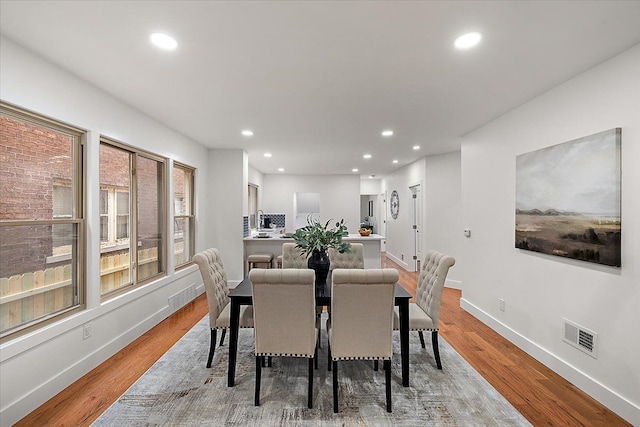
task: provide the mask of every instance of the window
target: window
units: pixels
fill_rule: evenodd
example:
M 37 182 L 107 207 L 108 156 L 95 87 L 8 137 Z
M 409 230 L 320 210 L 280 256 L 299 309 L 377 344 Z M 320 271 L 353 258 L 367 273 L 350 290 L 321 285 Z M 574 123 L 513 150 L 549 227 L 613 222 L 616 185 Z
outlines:
M 84 244 L 84 230 L 82 145 L 85 135 L 83 131 L 6 104 L 0 103 L 0 201 L 0 334 L 0 340 L 39 327 L 44 322 L 76 312 L 82 308 L 84 292 L 84 259 L 82 255 Z
M 110 296 L 121 292 L 151 279 L 165 272 L 165 227 L 166 221 L 164 172 L 166 163 L 165 159 L 127 146 L 123 144 L 103 137 L 100 148 L 100 228 L 101 250 L 101 295 Z
M 173 169 L 174 195 L 173 194 L 174 206 L 174 258 L 175 266 L 178 267 L 189 264 L 195 251 L 195 244 L 194 240 L 195 232 L 195 221 L 193 205 L 194 195 L 194 169 L 174 162 Z
M 100 233 L 101 245 L 103 249 L 113 248 L 122 243 L 128 243 L 129 235 L 129 193 L 128 188 L 119 188 L 104 186 L 100 189 Z
M 258 201 L 258 187 L 249 183 L 248 188 L 248 206 L 249 224 L 249 228 L 254 229 L 258 227 L 257 221 Z

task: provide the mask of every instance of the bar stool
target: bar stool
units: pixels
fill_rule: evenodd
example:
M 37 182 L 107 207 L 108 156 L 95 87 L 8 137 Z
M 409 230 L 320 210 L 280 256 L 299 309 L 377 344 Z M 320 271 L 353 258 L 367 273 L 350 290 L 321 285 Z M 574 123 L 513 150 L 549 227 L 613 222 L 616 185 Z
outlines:
M 257 264 L 265 264 L 264 268 L 271 268 L 272 264 L 273 254 L 252 254 L 247 257 L 248 265 L 250 270 L 255 267 L 257 267 Z
M 282 263 L 283 257 L 282 255 L 278 255 L 276 259 L 277 264 L 277 268 L 281 269 L 282 267 Z

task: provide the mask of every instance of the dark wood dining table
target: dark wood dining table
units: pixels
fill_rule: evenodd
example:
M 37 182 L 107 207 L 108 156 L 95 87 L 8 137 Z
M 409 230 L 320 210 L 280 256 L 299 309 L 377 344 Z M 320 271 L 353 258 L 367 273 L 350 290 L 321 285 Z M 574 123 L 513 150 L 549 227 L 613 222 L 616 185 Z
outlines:
M 228 368 L 228 386 L 233 388 L 235 381 L 235 371 L 237 356 L 239 321 L 240 307 L 243 305 L 252 305 L 252 284 L 247 276 L 240 284 L 230 291 L 229 295 L 231 307 Z M 413 296 L 399 284 L 395 284 L 395 305 L 399 307 L 401 352 L 402 382 L 404 387 L 409 387 L 409 301 Z M 331 284 L 330 277 L 324 285 L 316 285 L 316 306 L 331 306 Z

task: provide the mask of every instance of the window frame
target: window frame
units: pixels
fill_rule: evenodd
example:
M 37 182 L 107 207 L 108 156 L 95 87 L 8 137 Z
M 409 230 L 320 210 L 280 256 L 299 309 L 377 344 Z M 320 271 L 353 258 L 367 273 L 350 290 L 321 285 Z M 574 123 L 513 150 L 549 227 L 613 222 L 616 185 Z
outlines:
M 196 169 L 192 167 L 182 163 L 174 161 L 172 167 L 172 180 L 173 178 L 173 169 L 177 168 L 190 173 L 190 181 L 189 190 L 190 194 L 184 196 L 189 198 L 187 205 L 189 211 L 185 214 L 176 215 L 175 206 L 176 193 L 175 182 L 173 182 L 173 193 L 171 197 L 173 220 L 174 228 L 172 237 L 173 241 L 172 248 L 175 244 L 175 236 L 176 232 L 175 227 L 178 219 L 186 219 L 190 221 L 189 234 L 189 252 L 191 256 L 181 264 L 174 265 L 174 270 L 182 269 L 193 264 L 192 257 L 195 253 L 195 179 Z
M 72 138 L 71 162 L 72 170 L 70 186 L 72 187 L 72 210 L 70 218 L 55 218 L 52 210 L 52 219 L 28 219 L 0 220 L 0 229 L 5 227 L 36 226 L 51 225 L 52 229 L 51 237 L 53 238 L 53 226 L 60 224 L 72 225 L 76 229 L 77 237 L 71 246 L 71 254 L 57 255 L 52 254 L 46 257 L 46 264 L 71 259 L 71 282 L 76 285 L 72 286 L 73 296 L 73 302 L 70 306 L 34 319 L 0 332 L 0 343 L 4 343 L 31 332 L 37 331 L 50 324 L 85 310 L 86 306 L 86 209 L 85 202 L 86 180 L 86 156 L 87 130 L 78 127 L 11 104 L 0 100 L 0 115 L 5 116 L 11 119 L 65 134 Z M 56 185 L 54 180 L 51 190 Z
M 260 226 L 259 222 L 258 213 L 259 186 L 251 183 L 249 183 L 247 187 L 248 205 L 248 227 L 250 231 L 257 230 Z M 253 225 L 252 222 L 252 216 L 253 218 Z
M 169 159 L 145 150 L 127 144 L 101 134 L 100 139 L 100 146 L 105 145 L 128 153 L 130 162 L 129 179 L 129 237 L 120 244 L 116 243 L 115 250 L 124 248 L 126 246 L 129 250 L 129 256 L 130 282 L 112 290 L 103 293 L 100 287 L 100 298 L 103 302 L 157 280 L 168 275 L 167 266 L 167 256 L 168 236 L 166 236 L 168 212 L 166 200 L 167 196 L 167 179 Z M 158 201 L 158 215 L 159 221 L 158 228 L 163 234 L 158 245 L 158 252 L 157 259 L 159 272 L 138 280 L 138 250 L 140 243 L 138 233 L 138 189 L 137 170 L 138 156 L 162 164 L 162 177 L 158 194 L 162 196 L 162 200 Z M 101 257 L 110 250 L 101 250 Z M 114 218 L 118 218 L 117 212 L 114 212 Z M 114 230 L 114 237 L 117 236 L 117 230 Z M 98 167 L 102 167 L 101 160 Z M 117 197 L 117 191 L 113 195 Z M 101 188 L 104 183 L 100 182 Z M 100 272 L 102 278 L 102 268 Z

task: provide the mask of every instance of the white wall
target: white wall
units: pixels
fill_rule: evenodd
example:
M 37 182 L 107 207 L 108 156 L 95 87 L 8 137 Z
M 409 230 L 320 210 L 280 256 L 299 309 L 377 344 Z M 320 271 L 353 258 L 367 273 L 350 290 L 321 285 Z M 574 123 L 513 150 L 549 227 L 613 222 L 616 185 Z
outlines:
M 361 178 L 360 183 L 360 195 L 376 195 L 380 194 L 381 184 L 381 179 Z
M 423 223 L 423 252 L 432 249 L 454 257 L 458 263 L 462 254 L 463 236 L 462 214 L 461 185 L 461 152 L 454 152 L 445 154 L 425 157 L 426 171 L 423 192 L 425 211 Z M 461 270 L 454 265 L 449 271 L 445 286 L 458 289 L 463 285 L 460 275 Z
M 386 198 L 386 214 L 381 220 L 386 220 L 385 234 L 386 240 L 386 255 L 408 271 L 414 271 L 414 262 L 412 258 L 415 251 L 414 233 L 412 228 L 413 222 L 413 216 L 410 186 L 420 184 L 424 192 L 426 169 L 426 160 L 422 158 L 384 177 L 381 183 L 381 189 Z M 394 190 L 398 192 L 399 198 L 399 213 L 395 220 L 390 214 L 390 196 Z M 422 202 L 424 213 L 424 196 Z
M 458 264 L 462 250 L 463 236 L 461 222 L 461 204 L 460 151 L 439 155 L 427 156 L 396 171 L 383 179 L 382 183 L 387 199 L 385 216 L 381 220 L 386 219 L 386 251 L 389 256 L 409 271 L 413 270 L 414 266 L 411 258 L 414 250 L 413 223 L 410 186 L 421 184 L 422 220 L 422 256 L 431 249 L 453 256 Z M 398 218 L 394 220 L 389 213 L 389 197 L 393 190 L 399 191 L 400 205 Z M 459 270 L 456 265 L 449 270 L 445 286 L 459 289 L 462 285 Z M 404 262 L 401 258 L 404 253 Z
M 201 286 L 202 280 L 194 265 L 104 303 L 100 303 L 99 290 L 100 277 L 99 256 L 99 135 L 104 135 L 176 160 L 196 168 L 196 212 L 197 222 L 196 245 L 200 248 L 207 246 L 202 237 L 208 233 L 205 213 L 207 204 L 206 179 L 208 175 L 207 151 L 203 147 L 54 66 L 36 57 L 4 38 L 0 42 L 0 80 L 2 100 L 90 131 L 87 146 L 87 271 L 87 305 L 86 310 L 11 341 L 0 345 L 0 425 L 11 425 L 62 390 L 169 315 L 168 297 L 194 284 Z M 88 340 L 82 340 L 82 326 L 91 321 L 93 334 Z
M 264 174 L 262 206 L 265 213 L 282 213 L 286 215 L 286 229 L 292 232 L 294 228 L 293 195 L 297 192 L 314 192 L 320 194 L 320 221 L 325 222 L 332 218 L 334 224 L 339 220 L 344 219 L 350 233 L 356 233 L 360 223 L 360 176 L 346 175 L 286 175 Z
M 206 190 L 209 209 L 202 216 L 203 220 L 208 222 L 210 226 L 210 233 L 207 239 L 209 246 L 217 248 L 222 259 L 227 277 L 228 286 L 233 288 L 240 283 L 244 276 L 243 216 L 247 213 L 248 206 L 248 168 L 247 153 L 240 149 L 219 149 L 217 150 L 209 150 L 209 179 Z
M 462 306 L 526 351 L 635 425 L 640 424 L 640 236 L 640 55 L 639 45 L 535 99 L 463 138 L 462 143 L 462 223 L 472 229 L 471 239 L 465 239 L 462 256 L 458 263 L 464 285 Z M 610 129 L 622 127 L 622 268 L 614 268 L 514 249 L 515 159 L 517 155 Z M 562 342 L 561 318 L 566 318 L 598 333 L 599 357 L 595 359 Z M 506 311 L 499 311 L 498 298 L 505 298 Z

